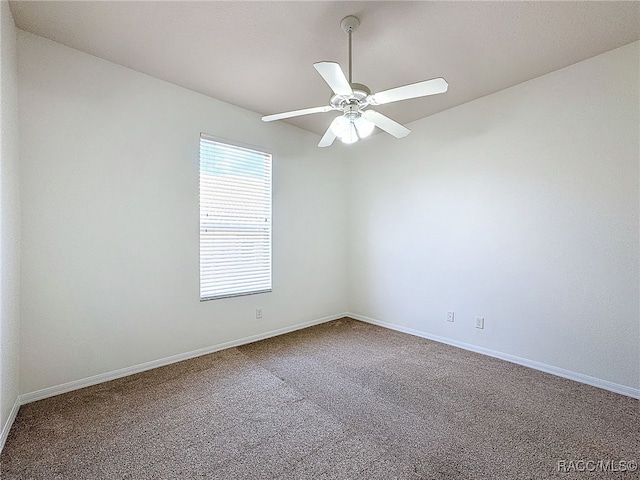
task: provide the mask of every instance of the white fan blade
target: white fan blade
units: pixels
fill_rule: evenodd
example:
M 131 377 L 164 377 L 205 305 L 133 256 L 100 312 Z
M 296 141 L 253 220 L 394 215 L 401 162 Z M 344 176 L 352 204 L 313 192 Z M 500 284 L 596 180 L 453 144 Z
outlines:
M 373 105 L 380 105 L 402 100 L 437 94 L 446 92 L 448 88 L 448 83 L 442 78 L 437 78 L 390 89 L 370 95 L 367 100 Z
M 334 107 L 328 106 L 322 106 L 292 111 L 264 116 L 263 115 L 262 120 L 266 122 L 299 116 L 316 113 L 321 113 L 331 111 Z
M 334 141 L 336 137 L 336 136 L 332 129 L 333 124 L 340 117 L 336 117 L 338 118 L 334 119 L 326 131 L 318 145 L 318 147 L 326 147 L 331 146 Z
M 353 94 L 353 91 L 339 64 L 334 62 L 319 62 L 314 64 L 315 69 L 316 69 L 331 88 L 334 93 L 338 95 L 349 96 Z
M 373 110 L 365 110 L 362 115 L 381 129 L 397 138 L 402 138 L 406 136 L 410 133 L 409 129 L 380 113 Z

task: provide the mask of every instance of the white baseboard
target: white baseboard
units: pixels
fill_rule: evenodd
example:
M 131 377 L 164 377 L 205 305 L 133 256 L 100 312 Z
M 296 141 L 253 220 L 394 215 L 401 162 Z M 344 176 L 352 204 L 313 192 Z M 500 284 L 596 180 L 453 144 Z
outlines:
M 213 353 L 218 351 L 243 345 L 284 334 L 348 316 L 346 312 L 335 315 L 329 316 L 274 330 L 188 352 L 109 372 L 81 379 L 20 395 L 18 400 L 19 406 L 29 403 L 64 393 L 120 378 L 186 360 Z M 9 422 L 9 428 L 13 421 Z
M 15 401 L 8 418 L 4 425 L 0 434 L 0 453 L 1 453 L 8 437 L 11 428 L 15 420 L 20 407 L 20 400 L 18 396 Z
M 500 359 L 568 379 L 600 388 L 634 398 L 640 399 L 640 389 L 618 384 L 604 380 L 539 362 L 512 355 L 466 343 L 457 341 L 405 327 L 395 324 L 352 313 L 346 313 L 348 317 L 368 323 L 424 338 Z

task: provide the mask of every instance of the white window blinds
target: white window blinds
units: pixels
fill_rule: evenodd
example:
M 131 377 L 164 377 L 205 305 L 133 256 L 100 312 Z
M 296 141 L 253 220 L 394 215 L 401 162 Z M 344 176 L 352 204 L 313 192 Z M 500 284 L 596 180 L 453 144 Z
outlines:
M 200 143 L 200 299 L 204 300 L 225 297 L 261 293 L 271 291 L 271 205 L 272 191 L 271 187 L 272 159 L 270 154 L 247 148 L 223 143 L 201 134 Z

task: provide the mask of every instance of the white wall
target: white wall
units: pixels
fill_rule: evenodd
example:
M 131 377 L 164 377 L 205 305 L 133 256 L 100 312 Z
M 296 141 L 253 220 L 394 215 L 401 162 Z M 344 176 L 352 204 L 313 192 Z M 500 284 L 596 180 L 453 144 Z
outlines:
M 20 248 L 18 150 L 18 113 L 17 92 L 16 29 L 7 1 L 1 1 L 0 6 L 0 175 L 0 451 L 16 412 L 13 408 L 18 397 L 19 391 L 19 271 Z
M 18 40 L 22 224 L 21 393 L 28 393 L 155 360 L 350 311 L 404 328 L 587 375 L 623 386 L 639 388 L 638 175 L 638 43 L 622 48 L 412 124 L 413 133 L 402 142 L 380 134 L 352 148 L 317 149 L 317 136 L 281 123 L 263 124 L 258 115 L 118 66 L 21 31 Z M 274 154 L 274 293 L 199 303 L 198 298 L 198 263 L 197 150 L 200 131 L 271 149 Z M 472 327 L 475 315 L 487 318 L 483 332 Z M 444 321 L 448 310 L 457 312 L 454 324 Z M 264 308 L 264 320 L 254 320 L 254 309 Z
M 636 389 L 640 387 L 639 240 L 639 46 L 635 43 L 411 124 L 412 133 L 401 142 L 383 134 L 359 145 L 358 155 L 350 163 L 350 311 L 369 318 L 482 349 L 503 353 Z M 485 316 L 485 330 L 474 329 L 474 316 Z M 456 313 L 455 323 L 446 323 L 446 312 Z
M 22 275 L 21 392 L 26 393 L 112 371 L 346 312 L 345 166 L 332 152 L 316 148 L 318 137 L 282 123 L 264 124 L 258 115 L 113 64 L 19 30 L 18 46 L 22 207 Z M 270 149 L 274 155 L 273 188 L 273 293 L 204 302 L 199 302 L 198 263 L 198 149 L 200 132 Z M 255 320 L 255 308 L 264 308 L 263 320 Z

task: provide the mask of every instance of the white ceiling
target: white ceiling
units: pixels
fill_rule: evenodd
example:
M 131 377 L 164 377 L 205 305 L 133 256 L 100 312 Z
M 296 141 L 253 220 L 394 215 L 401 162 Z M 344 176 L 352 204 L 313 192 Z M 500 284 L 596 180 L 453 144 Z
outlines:
M 268 114 L 327 104 L 332 93 L 311 64 L 324 60 L 337 61 L 348 71 L 348 36 L 339 28 L 342 17 L 355 14 L 362 23 L 353 36 L 353 81 L 366 84 L 373 92 L 440 76 L 450 82 L 448 93 L 376 107 L 381 112 L 404 124 L 539 76 L 640 39 L 640 2 L 435 2 L 329 2 L 153 1 L 134 2 L 120 1 L 12 1 L 10 5 L 17 27 L 113 62 L 261 114 Z M 290 119 L 289 123 L 322 135 L 336 113 L 331 112 Z

